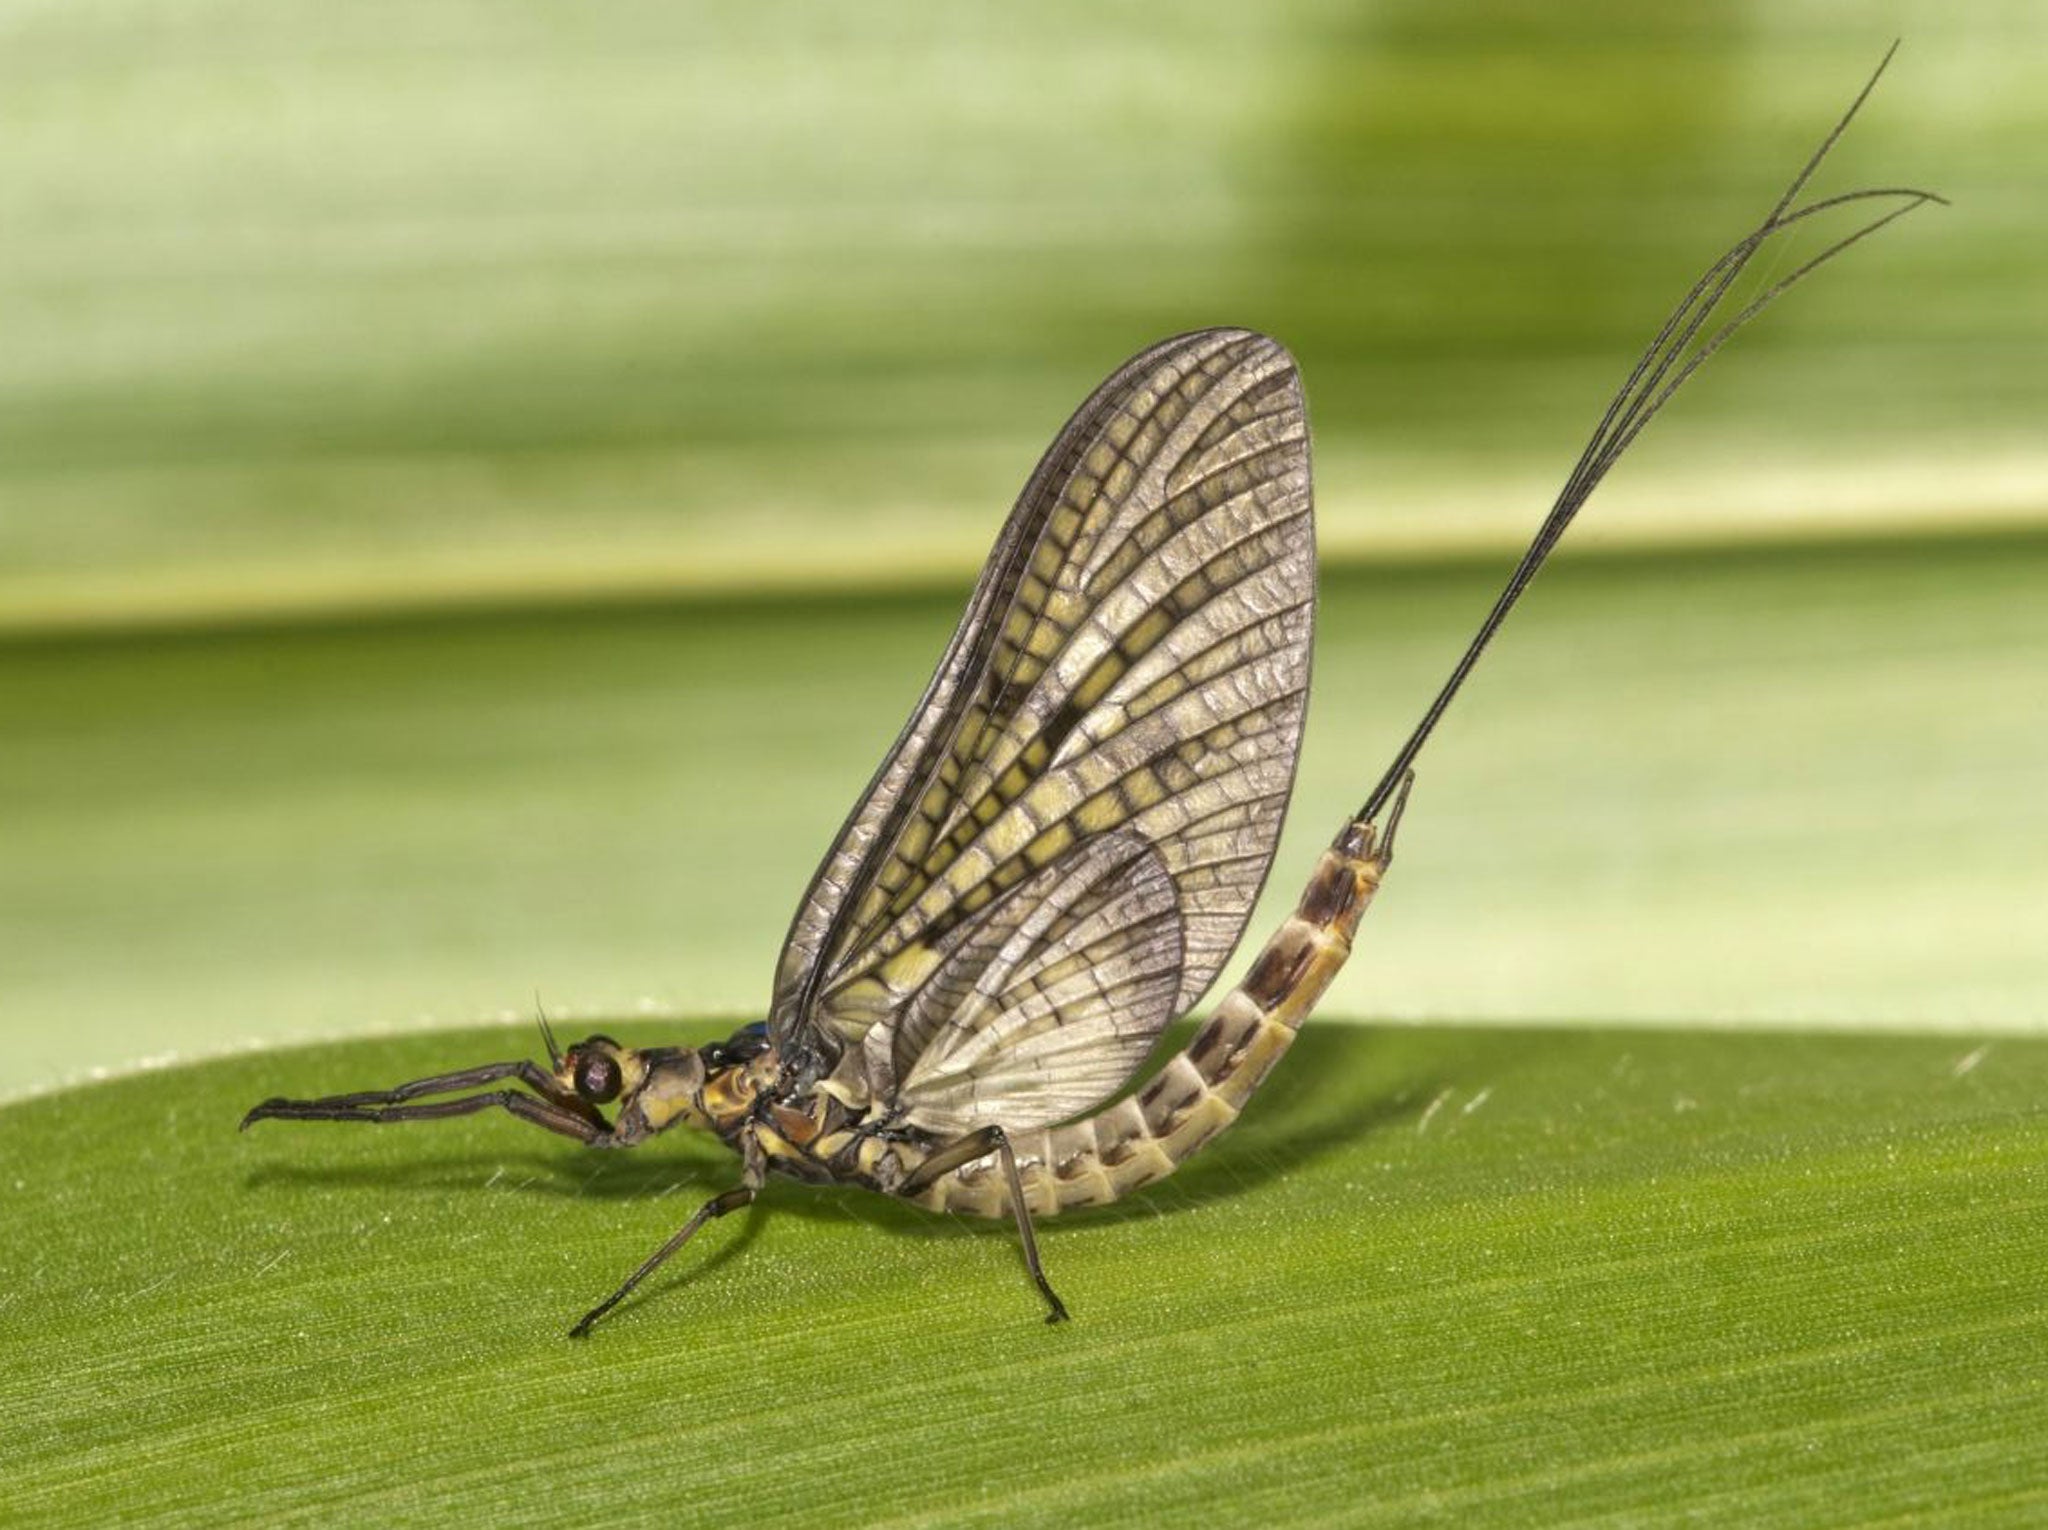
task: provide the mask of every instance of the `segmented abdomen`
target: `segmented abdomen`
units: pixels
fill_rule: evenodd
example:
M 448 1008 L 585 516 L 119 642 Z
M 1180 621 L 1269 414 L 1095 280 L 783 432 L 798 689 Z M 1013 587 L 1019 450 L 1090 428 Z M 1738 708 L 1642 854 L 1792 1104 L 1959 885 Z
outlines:
M 1011 1137 L 1030 1211 L 1037 1216 L 1108 1203 L 1167 1175 L 1231 1123 L 1286 1050 L 1350 952 L 1353 934 L 1388 865 L 1371 824 L 1350 822 L 1320 859 L 1295 911 L 1273 935 L 1241 984 L 1225 997 L 1192 1042 L 1137 1092 L 1092 1116 L 1061 1126 Z M 992 1156 L 947 1174 L 916 1199 L 930 1208 L 992 1217 L 1010 1215 L 1009 1191 Z

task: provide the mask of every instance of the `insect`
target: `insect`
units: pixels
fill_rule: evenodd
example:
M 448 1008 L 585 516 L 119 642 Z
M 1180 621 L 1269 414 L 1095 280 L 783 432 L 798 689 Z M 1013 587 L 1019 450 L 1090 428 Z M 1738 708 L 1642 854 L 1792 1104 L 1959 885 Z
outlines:
M 1935 195 L 1908 189 L 1863 190 L 1794 205 L 1883 72 L 1883 63 L 1764 220 L 1706 269 L 1634 365 L 1490 612 L 1369 796 L 1316 863 L 1297 906 L 1189 1044 L 1137 1090 L 1119 1098 L 1170 1021 L 1191 1009 L 1235 948 L 1268 872 L 1291 788 L 1307 697 L 1315 582 L 1308 430 L 1296 364 L 1277 342 L 1245 329 L 1209 329 L 1154 344 L 1113 373 L 1066 424 L 1023 489 L 927 689 L 810 883 L 786 938 L 767 1018 L 705 1048 L 633 1048 L 594 1034 L 563 1050 L 542 1020 L 547 1061 L 501 1061 L 370 1092 L 264 1101 L 243 1120 L 410 1122 L 498 1109 L 593 1147 L 629 1148 L 681 1123 L 713 1132 L 740 1155 L 740 1183 L 711 1199 L 570 1332 L 581 1337 L 709 1222 L 751 1205 L 771 1173 L 861 1186 L 932 1208 L 1012 1220 L 1049 1322 L 1068 1314 L 1040 1264 L 1033 1218 L 1111 1202 L 1167 1175 L 1237 1119 L 1347 957 L 1361 916 L 1387 873 L 1418 754 L 1497 630 L 1594 489 L 1664 404 L 1737 330 L 1817 267 Z M 1724 301 L 1760 249 L 1814 215 L 1853 203 L 1882 209 L 1738 306 Z

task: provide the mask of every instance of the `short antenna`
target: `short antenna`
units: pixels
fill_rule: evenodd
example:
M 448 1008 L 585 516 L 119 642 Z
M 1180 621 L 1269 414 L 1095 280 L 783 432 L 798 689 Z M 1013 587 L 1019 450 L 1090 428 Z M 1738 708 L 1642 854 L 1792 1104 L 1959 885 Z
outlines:
M 1648 423 L 1709 358 L 1776 299 L 1839 254 L 1921 205 L 1947 202 L 1937 194 L 1908 188 L 1866 189 L 1828 197 L 1797 207 L 1792 205 L 1869 97 L 1900 45 L 1895 41 L 1840 120 L 1822 141 L 1762 223 L 1720 257 L 1702 275 L 1660 329 L 1610 403 L 1543 523 L 1456 666 L 1357 814 L 1356 821 L 1372 821 L 1412 770 L 1413 763 L 1502 623 L 1532 581 L 1582 506 Z M 1716 328 L 1707 329 L 1728 292 L 1757 253 L 1772 238 L 1801 221 L 1839 206 L 1870 201 L 1891 201 L 1899 204 L 1857 227 L 1778 280 Z
M 560 1073 L 563 1065 L 563 1057 L 558 1045 L 556 1037 L 542 1005 L 539 993 L 536 991 L 535 1000 L 539 1029 L 553 1069 L 556 1073 Z

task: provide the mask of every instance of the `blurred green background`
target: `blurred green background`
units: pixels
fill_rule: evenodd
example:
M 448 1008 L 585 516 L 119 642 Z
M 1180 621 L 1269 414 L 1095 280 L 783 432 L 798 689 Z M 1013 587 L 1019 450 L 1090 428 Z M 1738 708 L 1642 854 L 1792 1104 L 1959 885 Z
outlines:
M 1458 648 L 1636 350 L 1698 270 L 1763 211 L 1896 34 L 1906 47 L 1821 186 L 1920 183 L 1952 196 L 1827 272 L 1715 364 L 1616 475 L 1428 755 L 1402 863 L 1329 1009 L 1357 1017 L 2048 1030 L 2048 453 L 2043 453 L 2048 13 L 2031 4 L 1248 4 L 947 6 L 100 3 L 0 6 L 0 996 L 13 1092 L 161 1055 L 510 1013 L 755 1013 L 797 892 L 924 680 L 1009 500 L 1068 411 L 1123 357 L 1161 334 L 1221 322 L 1266 328 L 1297 352 L 1311 396 L 1327 577 L 1308 750 L 1275 902 L 1374 775 Z

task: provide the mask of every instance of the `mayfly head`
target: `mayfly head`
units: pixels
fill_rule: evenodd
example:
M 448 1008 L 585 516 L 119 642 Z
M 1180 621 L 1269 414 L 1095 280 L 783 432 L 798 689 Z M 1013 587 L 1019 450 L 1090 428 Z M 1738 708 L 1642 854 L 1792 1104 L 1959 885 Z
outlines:
M 593 1034 L 566 1050 L 556 1080 L 601 1120 L 604 1109 L 612 1109 L 611 1138 L 626 1146 L 680 1123 L 707 1128 L 712 1122 L 704 1107 L 704 1089 L 712 1070 L 703 1054 L 688 1048 L 630 1048 L 603 1034 Z

